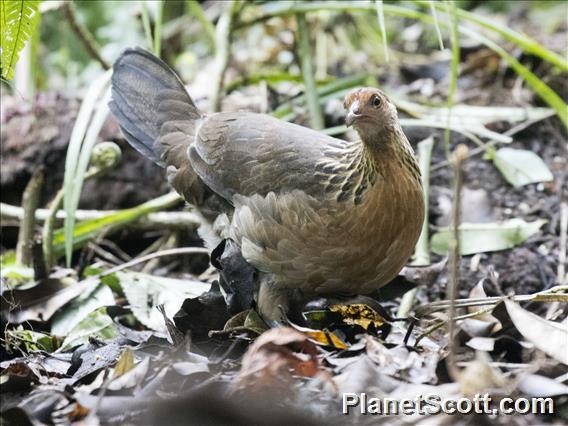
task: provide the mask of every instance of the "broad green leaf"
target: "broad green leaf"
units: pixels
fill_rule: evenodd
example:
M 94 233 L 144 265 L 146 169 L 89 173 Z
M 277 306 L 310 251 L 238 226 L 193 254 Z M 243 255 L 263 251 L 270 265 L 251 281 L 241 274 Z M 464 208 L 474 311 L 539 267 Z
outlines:
M 62 351 L 88 342 L 89 337 L 94 337 L 100 340 L 110 340 L 119 336 L 118 330 L 112 319 L 108 315 L 104 306 L 90 313 L 71 330 L 61 345 L 60 351 Z
M 104 284 L 100 284 L 91 292 L 86 292 L 82 294 L 76 299 L 56 313 L 52 319 L 51 334 L 64 337 L 81 321 L 92 312 L 101 307 L 115 304 L 114 297 L 110 288 Z
M 515 149 L 506 147 L 500 149 L 495 152 L 493 159 L 494 164 L 508 182 L 514 186 L 518 187 L 532 183 L 541 182 L 552 181 L 553 177 L 552 173 L 542 159 L 534 153 L 527 150 Z
M 533 222 L 527 222 L 518 218 L 498 223 L 464 223 L 459 226 L 460 248 L 460 255 L 466 255 L 503 250 L 508 249 L 520 244 L 538 231 L 546 221 L 544 220 L 537 220 Z M 432 251 L 438 254 L 444 255 L 448 253 L 452 238 L 452 232 L 447 227 L 433 234 L 431 241 Z
M 16 64 L 19 58 L 19 54 L 27 42 L 35 32 L 40 20 L 40 16 L 39 7 L 40 1 L 36 0 L 2 0 L 0 3 L 0 16 L 1 34 L 0 38 L 1 46 L 1 75 L 4 79 L 9 80 L 13 79 Z
M 138 320 L 148 328 L 158 331 L 166 331 L 163 317 L 156 307 L 163 304 L 168 317 L 172 317 L 179 309 L 185 298 L 196 297 L 209 290 L 210 284 L 197 281 L 158 277 L 142 273 L 127 271 L 122 271 L 113 274 L 119 281 L 121 287 L 130 305 L 130 309 Z

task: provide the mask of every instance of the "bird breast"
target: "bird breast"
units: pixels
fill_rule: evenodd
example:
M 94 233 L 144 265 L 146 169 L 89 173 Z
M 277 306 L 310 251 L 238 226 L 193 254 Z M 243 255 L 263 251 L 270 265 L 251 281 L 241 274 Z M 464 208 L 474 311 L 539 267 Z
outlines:
M 358 203 L 351 199 L 339 202 L 334 198 L 319 199 L 297 190 L 281 194 L 269 193 L 265 196 L 255 195 L 246 197 L 237 195 L 233 199 L 235 210 L 226 234 L 241 245 L 244 258 L 261 271 L 273 274 L 274 282 L 279 286 L 321 294 L 342 292 L 369 293 L 393 279 L 408 260 L 419 236 L 423 217 L 423 202 L 420 186 L 409 177 L 399 175 L 396 179 L 378 178 Z

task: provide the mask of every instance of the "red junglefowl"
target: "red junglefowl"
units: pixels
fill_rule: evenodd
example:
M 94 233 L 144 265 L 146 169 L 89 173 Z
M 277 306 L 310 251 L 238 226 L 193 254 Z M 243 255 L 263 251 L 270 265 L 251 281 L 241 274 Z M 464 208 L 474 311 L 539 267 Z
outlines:
M 420 233 L 424 210 L 419 169 L 412 149 L 399 124 L 396 108 L 382 92 L 373 88 L 354 89 L 345 97 L 346 123 L 359 133 L 361 140 L 346 142 L 304 127 L 279 120 L 268 115 L 246 112 L 226 112 L 206 114 L 198 110 L 174 71 L 152 54 L 138 48 L 126 50 L 114 65 L 110 108 L 129 143 L 142 154 L 166 169 L 170 185 L 199 211 L 203 218 L 200 234 L 209 248 L 214 248 L 222 239 L 231 239 L 238 245 L 245 260 L 257 269 L 260 285 L 254 294 L 260 314 L 267 320 L 278 320 L 292 298 L 299 294 L 305 297 L 322 295 L 371 293 L 393 279 L 409 259 Z

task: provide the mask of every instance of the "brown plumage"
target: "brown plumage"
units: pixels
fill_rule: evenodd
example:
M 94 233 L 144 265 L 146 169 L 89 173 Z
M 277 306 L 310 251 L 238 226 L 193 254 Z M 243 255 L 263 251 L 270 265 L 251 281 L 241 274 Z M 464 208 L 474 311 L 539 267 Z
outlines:
M 201 211 L 206 221 L 200 232 L 211 249 L 223 238 L 230 238 L 238 244 L 245 259 L 262 273 L 258 298 L 259 310 L 267 319 L 279 318 L 278 304 L 286 306 L 290 293 L 301 293 L 306 296 L 340 293 L 358 294 L 371 292 L 393 279 L 408 260 L 420 233 L 424 210 L 419 171 L 412 149 L 401 129 L 395 108 L 386 96 L 373 87 L 352 90 L 345 98 L 346 123 L 353 126 L 361 136 L 361 141 L 347 142 L 266 115 L 242 112 L 205 115 L 197 109 L 178 78 L 168 66 L 152 55 L 140 49 L 131 49 L 124 52 L 114 66 L 111 109 L 131 145 L 160 165 L 167 167 L 168 180 L 174 188 Z

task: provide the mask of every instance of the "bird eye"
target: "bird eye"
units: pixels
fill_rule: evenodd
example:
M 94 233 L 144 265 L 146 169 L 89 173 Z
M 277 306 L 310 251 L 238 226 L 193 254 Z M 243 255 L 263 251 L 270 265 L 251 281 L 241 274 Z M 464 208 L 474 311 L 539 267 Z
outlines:
M 374 108 L 378 108 L 381 104 L 381 100 L 380 97 L 375 95 L 372 99 L 372 105 Z

